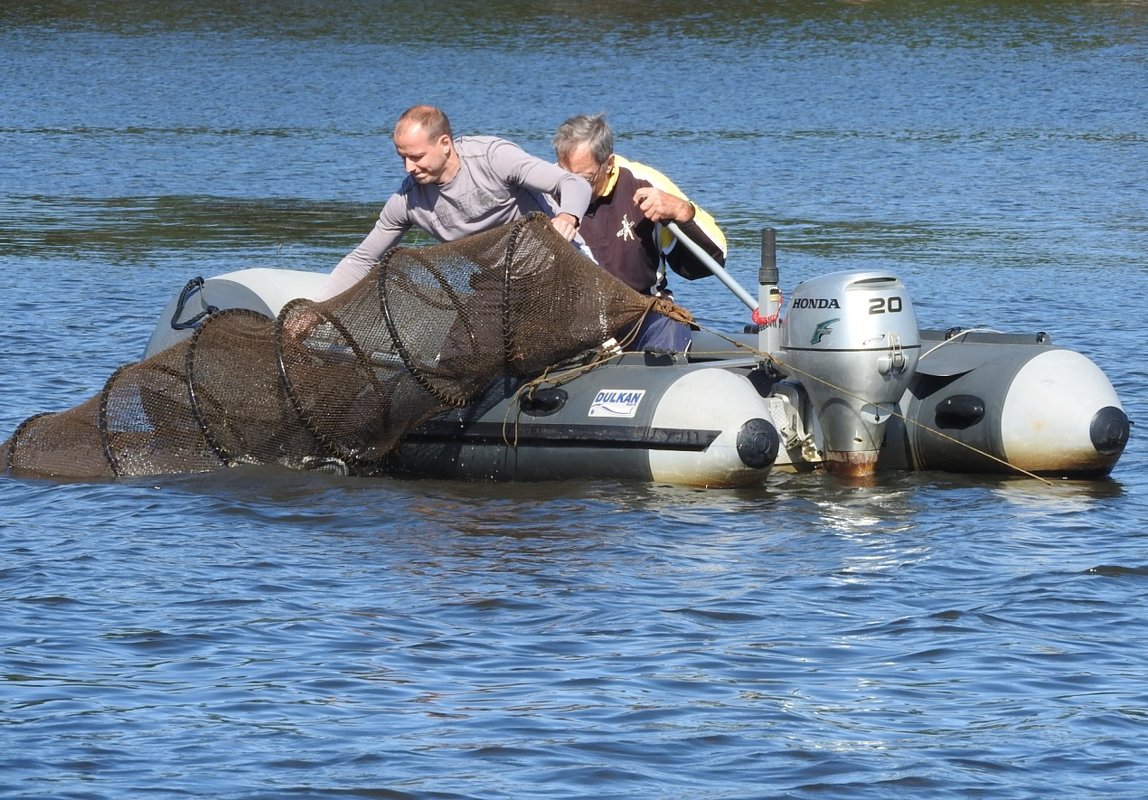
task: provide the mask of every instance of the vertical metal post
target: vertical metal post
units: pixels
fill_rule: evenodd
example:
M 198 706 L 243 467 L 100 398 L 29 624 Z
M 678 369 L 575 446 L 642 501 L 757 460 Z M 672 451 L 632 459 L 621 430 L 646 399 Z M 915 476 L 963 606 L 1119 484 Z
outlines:
M 774 354 L 780 351 L 780 319 L 779 314 L 782 300 L 779 285 L 779 276 L 776 260 L 776 231 L 772 228 L 763 228 L 761 239 L 761 264 L 759 270 L 759 290 L 758 303 L 761 316 L 772 321 L 760 328 L 759 333 L 758 348 L 765 353 Z

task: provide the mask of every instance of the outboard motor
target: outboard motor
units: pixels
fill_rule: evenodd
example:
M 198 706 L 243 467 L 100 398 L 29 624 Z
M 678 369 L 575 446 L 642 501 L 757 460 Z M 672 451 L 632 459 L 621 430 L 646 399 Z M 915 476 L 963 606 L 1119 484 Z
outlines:
M 809 397 L 824 438 L 826 464 L 830 471 L 851 476 L 865 476 L 874 474 L 886 424 L 912 378 L 921 347 L 916 319 L 906 287 L 897 277 L 877 270 L 831 273 L 801 283 L 795 289 L 781 330 L 783 369 L 800 382 Z

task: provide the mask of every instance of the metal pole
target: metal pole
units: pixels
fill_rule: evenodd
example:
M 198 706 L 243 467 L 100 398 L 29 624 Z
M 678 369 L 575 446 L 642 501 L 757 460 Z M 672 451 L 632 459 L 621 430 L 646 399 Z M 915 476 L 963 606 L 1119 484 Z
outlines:
M 748 307 L 752 310 L 757 310 L 759 306 L 756 300 L 720 265 L 705 250 L 683 233 L 675 222 L 664 223 L 667 229 L 685 246 L 728 288 Z

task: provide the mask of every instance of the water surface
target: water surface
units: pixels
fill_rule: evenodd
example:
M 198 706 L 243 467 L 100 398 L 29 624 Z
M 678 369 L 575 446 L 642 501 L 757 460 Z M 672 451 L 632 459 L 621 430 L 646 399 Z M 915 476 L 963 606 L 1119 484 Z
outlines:
M 0 480 L 0 794 L 11 798 L 554 797 L 1142 798 L 1145 788 L 1148 556 L 1145 451 L 1136 428 L 1126 454 L 1108 481 L 1040 483 L 1021 478 L 889 474 L 864 487 L 817 475 L 773 475 L 763 490 L 711 491 L 593 481 L 534 486 L 357 480 L 260 468 L 105 484 Z M 922 325 L 1039 330 L 1094 359 L 1115 384 L 1134 423 L 1145 418 L 1144 254 L 1148 249 L 1148 149 L 1143 125 L 1148 59 L 1148 6 L 1134 2 L 645 4 L 599 3 L 343 3 L 337 12 L 302 3 L 12 3 L 0 8 L 0 52 L 7 67 L 0 99 L 0 436 L 34 412 L 67 408 L 93 395 L 119 364 L 139 358 L 161 307 L 192 277 L 252 266 L 327 270 L 358 241 L 402 175 L 388 138 L 395 116 L 416 101 L 445 106 L 459 133 L 499 133 L 546 157 L 552 129 L 571 113 L 607 111 L 624 154 L 665 171 L 727 229 L 734 275 L 753 285 L 760 227 L 777 227 L 783 287 L 837 268 L 891 268 L 908 283 Z M 677 282 L 677 298 L 709 326 L 739 328 L 746 312 L 716 281 Z

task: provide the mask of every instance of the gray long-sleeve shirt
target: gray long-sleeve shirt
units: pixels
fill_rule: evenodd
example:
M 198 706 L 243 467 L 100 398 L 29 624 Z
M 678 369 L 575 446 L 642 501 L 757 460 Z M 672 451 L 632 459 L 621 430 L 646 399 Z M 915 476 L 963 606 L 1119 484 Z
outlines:
M 492 136 L 457 137 L 454 143 L 460 162 L 459 172 L 446 184 L 420 184 L 408 176 L 385 204 L 373 229 L 359 245 L 339 262 L 315 299 L 325 300 L 349 288 L 363 278 L 388 249 L 393 248 L 412 225 L 420 227 L 441 241 L 450 241 L 504 224 L 536 211 L 552 216 L 567 212 L 580 220 L 591 200 L 591 190 L 587 181 L 528 153 L 512 142 Z M 556 199 L 557 209 L 543 196 L 548 195 Z

